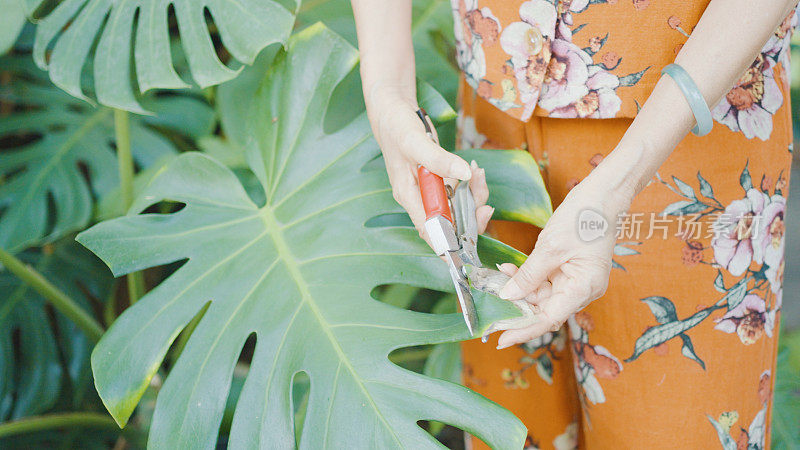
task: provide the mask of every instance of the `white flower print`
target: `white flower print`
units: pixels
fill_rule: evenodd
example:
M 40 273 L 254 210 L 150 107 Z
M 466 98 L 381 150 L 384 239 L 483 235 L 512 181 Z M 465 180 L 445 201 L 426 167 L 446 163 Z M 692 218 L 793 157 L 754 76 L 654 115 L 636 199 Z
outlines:
M 553 445 L 556 450 L 576 450 L 578 447 L 578 422 L 571 422 L 562 434 L 558 435 L 553 441 Z
M 454 31 L 456 42 L 456 58 L 459 66 L 464 73 L 467 81 L 473 89 L 477 90 L 480 82 L 486 75 L 486 61 L 483 44 L 489 45 L 494 44 L 500 31 L 501 27 L 499 20 L 494 16 L 488 7 L 478 8 L 478 0 L 452 0 L 452 5 L 455 24 Z
M 509 24 L 503 31 L 500 37 L 500 43 L 503 50 L 510 55 L 510 64 L 513 69 L 520 101 L 523 107 L 522 120 L 528 120 L 534 111 L 539 96 L 548 53 L 547 49 L 549 38 L 553 36 L 557 17 L 555 6 L 547 0 L 531 0 L 525 2 L 520 6 L 519 13 L 521 21 Z M 502 109 L 511 105 L 496 105 Z
M 465 115 L 463 111 L 459 111 L 457 122 L 457 129 L 459 130 L 457 148 L 462 149 L 481 148 L 488 140 L 486 136 L 480 133 L 477 129 L 474 117 Z
M 734 132 L 740 131 L 749 139 L 756 137 L 762 140 L 768 140 L 772 130 L 772 115 L 783 105 L 783 95 L 774 77 L 774 71 L 775 61 L 761 54 L 746 72 L 713 110 L 712 113 L 715 120 L 727 126 Z

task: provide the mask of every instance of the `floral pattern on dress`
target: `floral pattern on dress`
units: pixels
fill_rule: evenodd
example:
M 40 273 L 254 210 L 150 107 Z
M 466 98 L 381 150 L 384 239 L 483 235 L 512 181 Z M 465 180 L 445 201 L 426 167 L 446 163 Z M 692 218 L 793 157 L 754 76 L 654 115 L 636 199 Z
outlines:
M 477 130 L 475 118 L 471 116 L 465 115 L 463 111 L 459 111 L 457 118 L 457 122 L 456 149 L 465 149 L 482 148 L 488 142 L 488 138 Z
M 616 91 L 619 87 L 636 85 L 649 67 L 635 73 L 622 76 L 613 73 L 623 58 L 614 52 L 599 53 L 609 37 L 591 36 L 588 47 L 582 48 L 573 42 L 573 35 L 586 24 L 573 28 L 573 14 L 582 12 L 590 6 L 609 2 L 605 0 L 529 0 L 521 3 L 518 10 L 518 19 L 503 25 L 488 7 L 480 7 L 477 0 L 452 0 L 455 22 L 457 60 L 467 82 L 477 94 L 498 108 L 526 121 L 532 116 L 537 106 L 545 110 L 548 116 L 566 118 L 582 117 L 603 118 L 615 117 L 620 110 L 621 100 Z M 497 43 L 508 58 L 493 72 L 491 67 L 487 68 L 487 52 L 496 52 Z
M 772 130 L 772 117 L 783 104 L 783 96 L 774 75 L 775 60 L 762 53 L 758 57 L 735 85 L 712 111 L 713 119 L 727 126 L 734 132 L 740 131 L 749 139 L 756 137 L 762 140 L 768 140 Z
M 553 447 L 557 450 L 578 450 L 578 440 L 579 424 L 576 422 L 571 422 L 562 434 L 558 435 L 553 441 Z
M 652 55 L 639 52 L 627 43 L 636 41 L 629 35 L 615 38 L 613 21 L 627 13 L 622 11 L 623 3 L 616 0 L 530 0 L 508 4 L 492 4 L 483 0 L 451 0 L 455 24 L 456 58 L 467 82 L 477 94 L 501 110 L 525 122 L 534 114 L 563 118 L 593 118 L 634 117 L 647 93 L 640 89 L 621 94 L 618 88 L 637 85 L 649 69 L 669 64 L 673 51 L 661 52 L 655 47 Z M 772 132 L 772 117 L 783 104 L 780 83 L 787 89 L 791 33 L 798 25 L 798 5 L 776 29 L 753 64 L 712 111 L 715 120 L 750 139 L 757 137 L 765 141 Z M 674 31 L 681 34 L 680 41 L 687 39 L 697 19 L 690 7 L 678 9 L 660 19 L 666 33 L 658 31 L 665 38 Z M 660 23 L 648 0 L 632 0 L 634 10 L 649 23 Z M 620 63 L 626 56 L 628 62 L 641 61 L 638 72 L 619 74 Z M 583 11 L 608 8 L 608 20 L 593 13 L 582 15 Z M 645 86 L 655 85 L 656 72 L 649 75 Z M 614 42 L 615 50 L 603 50 L 609 41 Z M 593 33 L 577 41 L 575 35 Z M 678 43 L 674 48 L 674 54 L 680 50 L 682 43 Z M 592 31 L 583 31 L 587 24 Z M 665 43 L 675 39 L 660 39 Z
M 771 390 L 771 375 L 769 370 L 765 370 L 760 377 L 757 392 L 760 401 L 763 406 L 756 414 L 746 429 L 740 425 L 738 432 L 734 428 L 740 417 L 736 410 L 723 412 L 717 419 L 707 415 L 708 420 L 710 421 L 716 432 L 723 450 L 765 450 L 765 443 L 768 430 L 766 419 L 769 403 L 772 395 Z
M 516 91 L 512 86 L 504 91 L 504 96 L 499 99 L 488 99 L 491 103 L 504 111 L 521 103 L 523 109 L 520 119 L 524 121 L 530 118 L 536 106 L 550 57 L 550 41 L 555 31 L 557 15 L 555 6 L 552 2 L 545 0 L 532 0 L 522 3 L 519 9 L 520 21 L 509 24 L 503 32 L 500 39 L 501 47 L 510 57 L 506 64 L 513 72 L 516 83 Z
M 622 362 L 607 349 L 600 345 L 589 344 L 589 334 L 594 328 L 594 323 L 590 314 L 584 311 L 580 311 L 569 318 L 567 322 L 571 338 L 574 367 L 577 382 L 579 386 L 579 396 L 586 412 L 589 403 L 594 404 L 605 403 L 606 399 L 604 392 L 597 378 L 610 379 L 616 378 L 623 369 Z
M 552 384 L 554 371 L 553 360 L 559 359 L 557 355 L 565 349 L 567 339 L 566 332 L 563 328 L 555 332 L 549 332 L 539 337 L 519 345 L 526 354 L 519 359 L 519 366 L 515 369 L 506 368 L 500 373 L 506 388 L 519 388 L 528 389 L 529 383 L 525 373 L 534 366 L 538 376 L 548 384 Z
M 486 91 L 489 81 L 485 79 L 487 69 L 484 47 L 490 47 L 497 44 L 501 28 L 500 22 L 492 13 L 488 7 L 478 8 L 478 0 L 452 0 L 455 24 L 454 31 L 456 42 L 456 57 L 459 67 L 463 72 L 467 81 L 473 89 L 480 93 Z
M 552 443 L 554 450 L 578 450 L 578 440 L 579 426 L 578 422 L 570 422 L 565 428 L 564 432 L 555 437 Z M 523 450 L 540 450 L 541 448 L 538 441 L 534 437 L 529 434 L 526 439 Z
M 790 86 L 786 72 L 790 66 L 789 59 L 791 32 L 798 24 L 798 5 L 776 29 L 756 59 L 728 93 L 712 111 L 713 118 L 718 122 L 727 126 L 732 131 L 737 132 L 741 131 L 747 139 L 757 138 L 766 141 L 772 132 L 772 117 L 783 104 L 783 95 L 776 79 L 776 65 L 781 64 L 780 76 L 785 90 Z
M 614 53 L 604 53 L 597 64 L 593 59 L 607 41 L 608 33 L 603 39 L 598 36 L 590 38 L 588 47 L 580 48 L 573 41 L 573 34 L 581 28 L 573 28 L 573 14 L 582 12 L 592 4 L 606 3 L 586 0 L 566 0 L 559 3 L 559 20 L 554 39 L 551 45 L 552 52 L 538 105 L 549 112 L 549 117 L 568 118 L 613 118 L 619 112 L 622 102 L 616 91 L 621 86 L 632 86 L 639 82 L 647 67 L 639 72 L 621 77 L 611 72 L 619 65 L 621 57 Z
M 682 339 L 682 354 L 705 368 L 705 363 L 698 355 L 688 332 L 720 310 L 725 311 L 714 319 L 716 330 L 737 336 L 742 345 L 750 345 L 765 337 L 770 338 L 776 335 L 775 325 L 782 304 L 785 234 L 784 216 L 786 203 L 783 193 L 786 183 L 781 174 L 773 187 L 765 173 L 758 188 L 754 187 L 749 169 L 746 164 L 739 176 L 739 183 L 743 192 L 742 197 L 724 205 L 715 197 L 713 186 L 698 172 L 697 176 L 699 191 L 683 180 L 673 176 L 674 186 L 657 176 L 657 180 L 684 199 L 666 206 L 661 215 L 690 216 L 692 221 L 713 219 L 711 226 L 714 235 L 711 241 L 713 261 L 704 261 L 703 246 L 699 241 L 687 240 L 690 265 L 703 263 L 718 270 L 712 286 L 721 294 L 716 302 L 708 306 L 700 306 L 693 315 L 680 319 L 672 299 L 659 296 L 653 296 L 641 299 L 650 309 L 658 324 L 647 329 L 635 342 L 633 353 L 625 362 L 633 361 L 646 351 L 656 348 L 674 338 Z M 685 264 L 687 256 L 685 251 L 683 256 Z

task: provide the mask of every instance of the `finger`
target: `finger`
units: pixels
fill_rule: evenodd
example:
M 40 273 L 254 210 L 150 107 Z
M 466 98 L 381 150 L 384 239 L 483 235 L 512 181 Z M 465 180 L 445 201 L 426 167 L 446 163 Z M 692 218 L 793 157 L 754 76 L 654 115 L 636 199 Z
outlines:
M 550 251 L 541 246 L 537 246 L 525 262 L 514 275 L 498 293 L 501 298 L 513 300 L 520 299 L 526 296 L 540 287 L 541 283 L 546 280 L 549 274 L 563 262 Z
M 550 281 L 544 280 L 541 285 L 536 291 L 534 296 L 526 297 L 526 300 L 530 303 L 534 303 L 538 305 L 541 301 L 541 300 L 546 299 L 552 296 L 552 284 Z
M 532 305 L 533 311 L 537 314 L 542 311 L 541 304 L 542 302 L 552 296 L 552 284 L 546 280 L 542 282 L 539 288 L 525 296 L 524 299 L 527 302 Z
M 526 297 L 525 300 L 533 306 L 534 313 L 539 313 L 540 309 L 538 305 L 538 299 L 549 297 L 551 290 L 551 285 L 549 281 L 544 281 L 540 289 Z M 497 264 L 498 270 L 511 278 L 517 272 L 518 268 L 517 266 L 511 263 L 504 263 L 502 264 Z
M 413 161 L 424 166 L 430 171 L 444 178 L 455 178 L 461 180 L 467 180 L 471 178 L 472 174 L 471 170 L 467 162 L 458 156 L 445 150 L 431 141 L 424 133 L 418 132 L 414 132 L 409 134 L 403 145 L 404 145 L 406 153 Z
M 498 264 L 497 267 L 499 271 L 510 277 L 511 277 L 515 274 L 518 269 L 519 268 L 515 265 L 511 263 L 504 263 L 502 264 Z
M 561 328 L 571 314 L 578 311 L 572 311 L 571 302 L 565 296 L 556 294 L 543 301 L 542 306 L 538 314 L 540 321 L 528 327 L 516 330 L 508 330 L 501 335 L 498 340 L 498 349 L 504 348 L 529 341 L 529 340 L 537 338 L 549 332 L 556 332 Z
M 549 297 L 544 300 L 540 303 L 541 311 L 541 315 L 544 319 L 543 321 L 544 325 L 549 327 L 550 331 L 557 331 L 567 320 L 571 315 L 578 311 L 583 303 L 577 301 L 562 293 L 555 292 Z
M 478 167 L 477 163 L 473 160 L 470 165 L 472 176 L 470 179 L 470 186 L 476 205 L 479 206 L 486 204 L 489 196 L 489 192 L 484 169 Z
M 484 233 L 492 216 L 496 209 L 488 205 L 482 205 L 476 209 L 476 216 L 478 228 L 478 234 Z
M 502 333 L 498 339 L 497 349 L 503 349 L 515 345 L 524 343 L 550 332 L 550 324 L 543 322 L 538 322 L 528 327 L 519 329 L 508 330 Z
M 425 213 L 420 194 L 417 180 L 410 168 L 407 164 L 404 170 L 393 171 L 393 176 L 389 178 L 394 178 L 393 184 L 393 195 L 396 201 L 405 209 L 418 232 L 422 238 L 428 241 L 427 234 L 424 227 L 425 219 Z

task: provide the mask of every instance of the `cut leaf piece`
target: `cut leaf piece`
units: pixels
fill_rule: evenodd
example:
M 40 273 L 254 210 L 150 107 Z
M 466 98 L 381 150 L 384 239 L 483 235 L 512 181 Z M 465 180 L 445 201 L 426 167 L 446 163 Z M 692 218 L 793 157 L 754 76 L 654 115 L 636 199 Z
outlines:
M 100 104 L 136 112 L 145 112 L 138 100 L 138 94 L 156 88 L 183 88 L 189 85 L 177 75 L 173 64 L 170 46 L 169 11 L 173 9 L 180 34 L 180 41 L 194 81 L 201 87 L 213 86 L 234 77 L 239 73 L 221 62 L 217 56 L 206 19 L 206 14 L 210 17 L 227 52 L 240 63 L 251 64 L 260 50 L 272 43 L 287 41 L 295 16 L 278 2 L 270 0 L 174 0 L 167 2 L 156 0 L 133 0 L 121 2 L 112 0 L 71 0 L 62 2 L 38 24 L 33 56 L 40 68 L 49 70 L 51 81 L 77 98 L 87 98 L 82 88 L 81 76 L 84 65 L 91 59 L 94 73 L 94 90 Z M 92 46 L 99 37 L 96 48 Z
M 79 235 L 78 240 L 99 255 L 117 275 L 178 261 L 186 261 L 175 273 L 126 311 L 112 326 L 91 355 L 96 387 L 107 408 L 121 425 L 125 424 L 178 333 L 206 303 L 211 302 L 159 392 L 148 444 L 155 448 L 206 448 L 215 445 L 235 365 L 245 340 L 255 332 L 256 343 L 251 365 L 234 413 L 229 444 L 232 448 L 268 446 L 311 448 L 439 448 L 439 444 L 418 425 L 417 420 L 434 420 L 462 428 L 496 448 L 519 448 L 525 440 L 525 427 L 508 411 L 464 387 L 411 372 L 389 362 L 388 354 L 399 348 L 467 339 L 468 332 L 460 314 L 428 314 L 403 310 L 370 298 L 373 287 L 395 282 L 444 291 L 452 289 L 446 267 L 411 227 L 366 227 L 369 218 L 403 211 L 393 199 L 385 170 L 362 169 L 379 155 L 364 113 L 331 134 L 324 133 L 323 122 L 331 93 L 356 64 L 356 51 L 340 37 L 318 24 L 294 36 L 254 92 L 246 158 L 267 196 L 263 207 L 253 202 L 231 170 L 201 153 L 184 153 L 157 174 L 135 202 L 127 216 L 102 223 Z M 481 330 L 495 321 L 519 315 L 513 305 L 490 296 L 477 300 Z M 291 382 L 299 371 L 307 374 L 311 385 L 304 424 L 293 423 Z M 174 214 L 138 214 L 162 199 L 186 204 Z M 533 189 L 533 179 L 514 180 L 520 189 Z M 294 431 L 303 428 L 296 442 Z

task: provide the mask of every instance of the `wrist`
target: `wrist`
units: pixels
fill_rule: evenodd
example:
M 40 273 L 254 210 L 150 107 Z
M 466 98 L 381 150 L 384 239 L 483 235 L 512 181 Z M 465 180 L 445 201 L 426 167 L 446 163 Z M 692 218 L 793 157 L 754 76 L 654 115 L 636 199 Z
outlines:
M 635 197 L 649 178 L 646 174 L 646 165 L 643 161 L 645 153 L 646 144 L 639 141 L 623 139 L 617 146 L 586 178 L 582 184 L 586 185 L 587 191 L 595 193 L 602 202 L 604 210 L 611 214 L 619 214 L 627 210 Z
M 380 144 L 382 131 L 386 125 L 392 122 L 391 119 L 400 111 L 405 110 L 409 110 L 413 111 L 417 109 L 416 94 L 416 85 L 409 89 L 407 84 L 387 82 L 378 82 L 364 88 L 364 96 L 369 120 L 375 136 Z
M 394 67 L 390 64 L 380 64 L 376 61 L 368 62 L 362 54 L 362 60 L 360 71 L 365 102 L 368 108 L 377 106 L 383 98 L 398 98 L 411 103 L 416 103 L 416 79 L 413 58 L 406 68 Z

